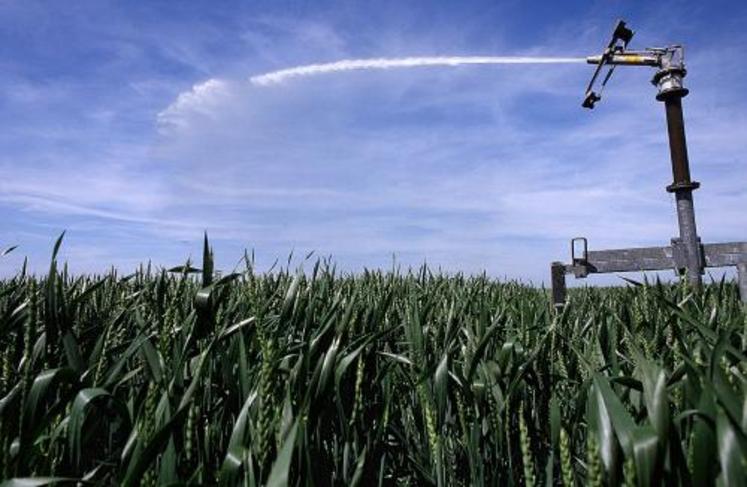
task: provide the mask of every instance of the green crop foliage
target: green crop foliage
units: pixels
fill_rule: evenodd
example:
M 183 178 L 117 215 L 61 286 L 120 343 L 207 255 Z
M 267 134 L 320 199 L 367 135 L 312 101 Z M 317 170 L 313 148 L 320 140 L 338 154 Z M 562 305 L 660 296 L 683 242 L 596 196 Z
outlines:
M 257 275 L 248 255 L 242 272 L 219 276 L 213 269 L 213 255 L 206 237 L 202 263 L 165 270 L 144 267 L 132 275 L 71 276 L 57 261 L 58 241 L 46 276 L 31 276 L 23 268 L 15 277 L 0 281 L 0 476 L 6 485 L 244 485 L 248 486 L 345 485 L 533 485 L 742 486 L 747 472 L 747 317 L 732 282 L 714 282 L 695 295 L 684 284 L 632 283 L 626 287 L 571 289 L 567 307 L 554 311 L 545 290 L 479 276 L 433 274 L 429 269 L 341 274 L 328 260 L 306 261 L 306 272 L 288 268 Z

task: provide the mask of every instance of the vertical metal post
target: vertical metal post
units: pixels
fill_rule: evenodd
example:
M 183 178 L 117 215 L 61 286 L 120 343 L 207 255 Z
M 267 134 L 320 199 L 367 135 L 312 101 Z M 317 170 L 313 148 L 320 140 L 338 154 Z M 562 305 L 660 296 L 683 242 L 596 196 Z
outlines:
M 685 251 L 687 278 L 694 289 L 699 290 L 702 286 L 703 258 L 699 239 L 697 233 L 692 193 L 700 184 L 691 180 L 685 133 L 681 98 L 687 95 L 688 90 L 682 86 L 682 79 L 685 75 L 685 70 L 680 59 L 666 58 L 662 64 L 662 68 L 655 76 L 653 82 L 660 88 L 656 99 L 665 103 L 668 133 L 673 176 L 673 182 L 666 190 L 675 194 L 679 231 L 679 240 Z
M 747 262 L 743 263 L 740 263 L 737 265 L 739 289 L 742 302 L 747 306 Z
M 553 303 L 556 308 L 562 307 L 565 303 L 566 299 L 566 288 L 565 267 L 562 262 L 553 262 L 551 265 L 551 277 L 552 295 Z
M 685 250 L 687 278 L 694 289 L 700 289 L 702 285 L 702 256 L 699 239 L 696 227 L 692 194 L 692 190 L 677 190 L 675 194 L 680 240 Z

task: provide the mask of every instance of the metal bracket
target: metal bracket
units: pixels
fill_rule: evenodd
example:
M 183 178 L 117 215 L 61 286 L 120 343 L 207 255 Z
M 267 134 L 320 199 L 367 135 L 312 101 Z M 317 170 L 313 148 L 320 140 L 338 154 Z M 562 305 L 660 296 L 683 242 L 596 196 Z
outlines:
M 571 260 L 573 269 L 572 272 L 576 278 L 586 278 L 590 272 L 588 265 L 588 240 L 584 237 L 577 237 L 572 239 L 570 244 L 571 248 Z M 577 247 L 576 242 L 581 242 L 583 246 L 582 249 L 581 257 L 577 256 L 576 249 Z
M 574 265 L 584 265 L 588 258 L 588 242 L 587 238 L 583 237 L 576 237 L 571 240 L 571 253 L 572 261 Z M 583 244 L 582 257 L 576 257 L 576 242 L 580 242 Z
M 672 257 L 674 268 L 678 275 L 684 275 L 687 265 L 687 247 L 679 237 L 671 238 Z M 704 274 L 704 270 L 706 266 L 705 252 L 699 236 L 697 239 L 698 245 L 701 274 Z

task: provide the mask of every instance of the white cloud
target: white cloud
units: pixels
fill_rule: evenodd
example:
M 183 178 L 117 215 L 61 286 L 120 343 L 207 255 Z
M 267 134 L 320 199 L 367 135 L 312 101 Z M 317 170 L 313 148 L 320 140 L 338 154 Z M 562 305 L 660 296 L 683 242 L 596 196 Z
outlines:
M 213 111 L 220 102 L 225 99 L 229 91 L 229 83 L 224 80 L 211 78 L 203 82 L 193 85 L 190 90 L 180 93 L 174 101 L 157 115 L 157 120 L 160 128 L 164 129 L 185 127 L 185 117 L 196 114 L 199 116 L 212 116 L 216 115 Z

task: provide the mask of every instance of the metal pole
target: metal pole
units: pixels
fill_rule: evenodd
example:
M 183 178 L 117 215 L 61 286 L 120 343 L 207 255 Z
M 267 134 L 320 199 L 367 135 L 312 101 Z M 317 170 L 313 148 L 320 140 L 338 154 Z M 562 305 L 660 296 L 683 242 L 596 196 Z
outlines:
M 702 256 L 700 246 L 700 241 L 698 236 L 696 227 L 692 194 L 692 190 L 677 190 L 675 194 L 680 239 L 685 251 L 687 276 L 688 280 L 695 290 L 702 288 Z
M 667 58 L 663 64 L 661 69 L 655 76 L 653 82 L 660 88 L 656 99 L 665 103 L 668 133 L 673 176 L 673 183 L 667 187 L 667 191 L 674 192 L 675 196 L 679 230 L 679 242 L 684 248 L 687 277 L 694 290 L 701 290 L 702 284 L 703 261 L 701 248 L 696 226 L 692 192 L 699 187 L 699 183 L 691 181 L 685 134 L 683 113 L 681 98 L 687 95 L 688 90 L 682 86 L 682 79 L 686 74 L 680 58 L 675 59 Z
M 551 265 L 551 282 L 553 303 L 556 308 L 560 308 L 565 304 L 566 298 L 566 288 L 565 267 L 562 262 L 553 262 Z
M 747 306 L 747 263 L 740 263 L 737 265 L 738 277 L 738 281 L 740 294 L 742 302 Z

